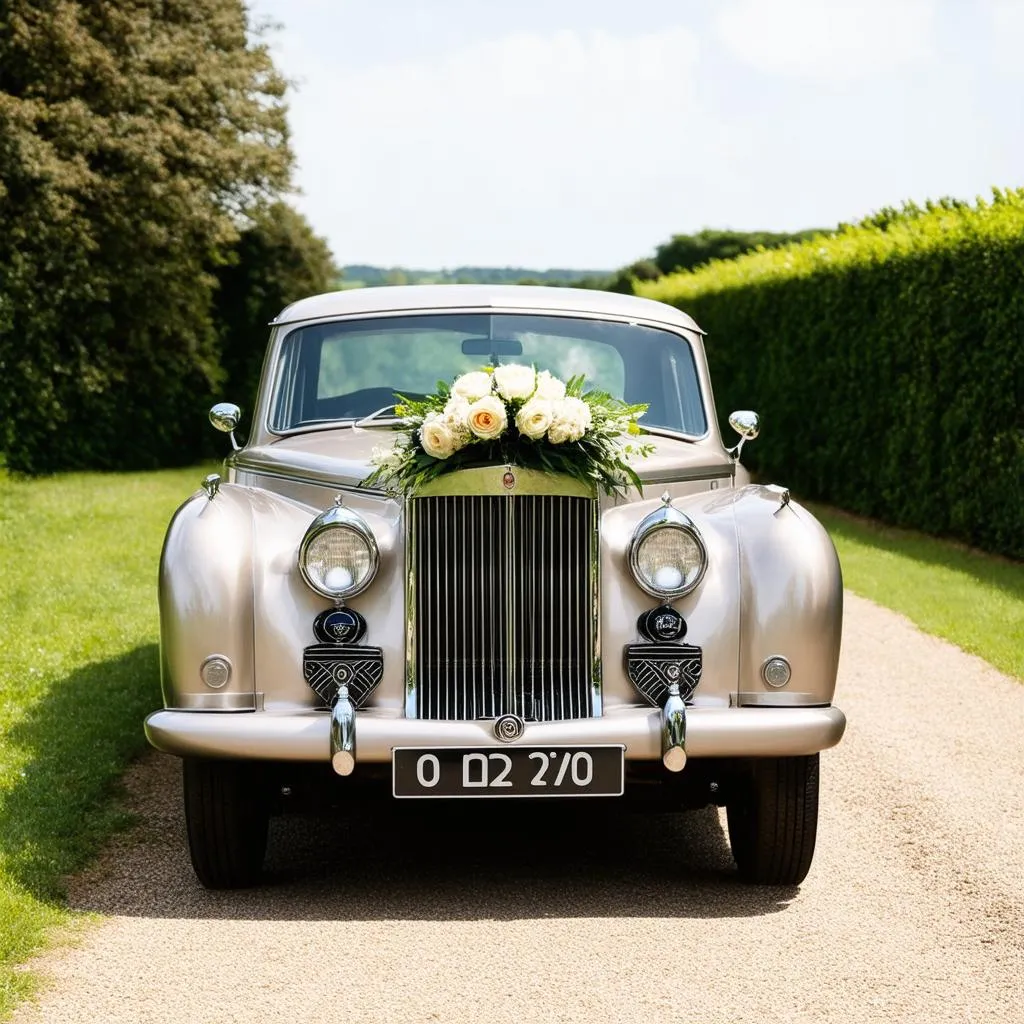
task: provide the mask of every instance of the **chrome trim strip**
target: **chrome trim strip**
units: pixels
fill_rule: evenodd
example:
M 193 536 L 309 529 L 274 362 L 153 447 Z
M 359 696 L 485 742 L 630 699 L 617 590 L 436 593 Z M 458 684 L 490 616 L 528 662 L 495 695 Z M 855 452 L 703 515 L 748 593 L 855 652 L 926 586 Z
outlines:
M 349 478 L 340 478 L 319 470 L 311 469 L 300 472 L 290 472 L 282 469 L 273 464 L 264 463 L 256 456 L 250 454 L 230 457 L 225 460 L 228 468 L 239 472 L 250 472 L 300 484 L 323 486 L 336 491 L 343 491 L 365 495 L 383 497 L 393 497 L 383 489 L 361 487 L 358 481 Z M 336 429 L 337 424 L 332 424 L 321 429 Z
M 822 699 L 820 694 L 801 692 L 766 692 L 756 691 L 748 692 L 743 691 L 730 695 L 731 706 L 744 707 L 777 707 L 781 708 L 822 707 L 831 707 L 830 702 Z
M 415 607 L 417 591 L 416 582 L 416 548 L 415 536 L 417 531 L 413 529 L 412 520 L 416 512 L 413 503 L 407 500 L 403 506 L 403 532 L 404 536 L 406 581 L 405 596 L 405 690 L 404 711 L 406 718 L 418 718 L 418 709 L 416 679 Z
M 595 500 L 592 504 L 590 559 L 589 575 L 590 579 L 591 614 L 590 619 L 592 623 L 591 711 L 593 717 L 600 718 L 603 714 L 603 690 L 601 628 L 601 573 L 600 502 Z
M 684 469 L 665 470 L 646 475 L 642 472 L 638 473 L 643 484 L 665 484 L 726 479 L 733 479 L 735 475 L 735 462 L 727 466 L 723 466 L 719 469 L 708 470 L 701 468 L 696 468 L 688 471 Z
M 175 707 L 167 710 L 219 712 L 251 712 L 262 709 L 262 693 L 245 692 L 177 693 Z

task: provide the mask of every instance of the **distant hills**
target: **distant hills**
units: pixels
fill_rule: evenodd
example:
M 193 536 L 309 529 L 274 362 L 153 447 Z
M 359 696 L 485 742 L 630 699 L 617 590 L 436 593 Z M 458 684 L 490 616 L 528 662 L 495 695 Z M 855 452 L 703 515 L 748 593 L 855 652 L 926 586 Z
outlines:
M 614 272 L 606 270 L 577 270 L 561 268 L 543 270 L 521 267 L 486 267 L 464 266 L 449 269 L 421 270 L 402 267 L 382 267 L 367 265 L 345 265 L 342 269 L 341 288 L 371 287 L 384 285 L 480 283 L 489 284 L 517 284 L 528 283 L 554 285 L 578 284 L 596 286 L 590 282 L 606 282 Z
M 353 264 L 344 266 L 339 286 L 343 289 L 386 285 L 478 283 L 491 284 L 538 284 L 579 287 L 632 293 L 636 281 L 650 281 L 678 271 L 693 270 L 713 260 L 728 260 L 756 249 L 770 249 L 806 240 L 824 232 L 818 229 L 789 233 L 758 231 L 741 231 L 706 228 L 694 234 L 676 234 L 655 249 L 654 255 L 642 258 L 624 267 L 608 270 L 553 268 L 544 270 L 522 267 L 495 267 L 461 266 L 450 269 L 428 270 Z

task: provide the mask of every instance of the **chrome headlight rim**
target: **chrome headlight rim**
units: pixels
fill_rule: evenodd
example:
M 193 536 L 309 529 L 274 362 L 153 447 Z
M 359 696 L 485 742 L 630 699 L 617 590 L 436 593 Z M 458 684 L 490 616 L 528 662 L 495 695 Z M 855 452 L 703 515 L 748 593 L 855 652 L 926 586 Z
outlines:
M 708 564 L 707 548 L 699 531 L 691 518 L 670 504 L 649 514 L 636 527 L 630 540 L 627 554 L 630 571 L 636 584 L 649 595 L 666 600 L 674 600 L 693 592 L 703 580 Z M 646 579 L 640 571 L 638 559 L 641 543 L 658 531 L 667 529 L 676 530 L 688 534 L 695 543 L 700 555 L 700 563 L 697 573 L 691 580 L 676 588 L 660 588 Z
M 315 593 L 334 601 L 341 602 L 362 593 L 371 585 L 379 569 L 380 553 L 374 534 L 364 519 L 352 509 L 337 505 L 319 514 L 308 527 L 299 548 L 298 565 L 303 580 Z M 322 586 L 311 577 L 306 565 L 308 551 L 313 542 L 326 531 L 342 529 L 354 533 L 366 544 L 369 555 L 369 568 L 364 578 L 344 590 L 332 591 Z

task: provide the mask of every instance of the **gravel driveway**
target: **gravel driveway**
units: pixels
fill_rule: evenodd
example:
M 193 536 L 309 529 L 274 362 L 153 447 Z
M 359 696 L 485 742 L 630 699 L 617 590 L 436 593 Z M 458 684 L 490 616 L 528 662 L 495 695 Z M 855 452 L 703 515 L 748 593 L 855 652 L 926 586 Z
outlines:
M 274 824 L 270 845 L 275 883 L 249 893 L 206 893 L 193 879 L 185 847 L 176 760 L 153 755 L 129 775 L 132 801 L 145 817 L 144 827 L 117 842 L 73 888 L 72 905 L 111 916 L 76 948 L 54 951 L 35 964 L 51 981 L 39 1003 L 18 1011 L 16 1024 L 35 1022 L 488 1022 L 691 1022 L 836 1021 L 1007 1022 L 1024 1020 L 1024 686 L 868 602 L 848 594 L 838 701 L 851 720 L 844 742 L 822 757 L 822 818 L 814 867 L 800 889 L 751 888 L 736 883 L 719 813 L 648 817 L 573 808 L 535 817 L 510 808 L 474 824 L 474 805 L 439 824 L 420 810 L 384 805 L 371 821 L 287 819 Z

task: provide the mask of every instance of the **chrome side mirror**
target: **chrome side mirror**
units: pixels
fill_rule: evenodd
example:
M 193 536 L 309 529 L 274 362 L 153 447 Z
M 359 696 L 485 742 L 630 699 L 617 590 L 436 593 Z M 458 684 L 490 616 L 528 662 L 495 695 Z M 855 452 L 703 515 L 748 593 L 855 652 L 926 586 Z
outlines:
M 740 436 L 740 441 L 732 448 L 726 450 L 735 460 L 739 459 L 744 444 L 757 438 L 760 427 L 758 414 L 750 410 L 738 410 L 729 415 L 729 424 Z
M 234 431 L 240 421 L 241 411 L 239 407 L 232 403 L 217 403 L 210 410 L 209 417 L 211 424 L 218 430 L 229 434 L 233 450 L 238 451 L 240 447 L 235 439 Z

